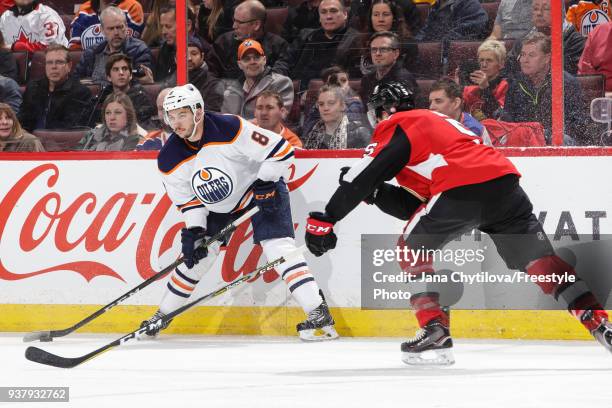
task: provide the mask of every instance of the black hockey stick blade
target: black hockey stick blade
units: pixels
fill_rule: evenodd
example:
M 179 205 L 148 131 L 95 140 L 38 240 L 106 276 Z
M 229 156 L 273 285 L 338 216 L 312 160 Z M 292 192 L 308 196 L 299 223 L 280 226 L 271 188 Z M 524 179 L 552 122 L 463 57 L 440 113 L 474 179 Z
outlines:
M 177 260 L 119 297 L 70 327 L 58 330 L 36 331 L 28 333 L 23 337 L 23 342 L 39 341 L 44 342 L 52 341 L 53 338 L 66 336 L 85 325 L 140 291 L 142 289 L 148 286 L 166 275 L 183 263 L 183 258 L 179 257 Z M 258 207 L 255 206 L 234 221 L 225 227 L 201 245 L 203 247 L 207 247 L 213 243 L 224 239 L 226 235 L 234 231 L 238 226 L 258 212 Z
M 25 356 L 30 361 L 60 368 L 73 368 L 115 347 L 120 346 L 133 339 L 137 339 L 142 336 L 148 331 L 163 325 L 183 312 L 204 301 L 218 296 L 243 283 L 299 255 L 305 250 L 305 246 L 301 246 L 289 255 L 278 258 L 231 282 L 215 291 L 202 296 L 190 302 L 168 314 L 162 318 L 151 322 L 148 326 L 142 327 L 115 340 L 85 355 L 78 357 L 62 357 L 36 347 L 30 346 L 26 349 Z

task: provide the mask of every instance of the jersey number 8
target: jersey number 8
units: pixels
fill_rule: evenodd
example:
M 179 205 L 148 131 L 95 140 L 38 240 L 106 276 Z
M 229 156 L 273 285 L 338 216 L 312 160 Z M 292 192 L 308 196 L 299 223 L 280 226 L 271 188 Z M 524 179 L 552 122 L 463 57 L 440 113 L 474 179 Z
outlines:
M 257 132 L 253 132 L 251 136 L 252 140 L 262 145 L 262 146 L 266 146 L 267 145 L 269 141 L 269 137 L 264 135 Z

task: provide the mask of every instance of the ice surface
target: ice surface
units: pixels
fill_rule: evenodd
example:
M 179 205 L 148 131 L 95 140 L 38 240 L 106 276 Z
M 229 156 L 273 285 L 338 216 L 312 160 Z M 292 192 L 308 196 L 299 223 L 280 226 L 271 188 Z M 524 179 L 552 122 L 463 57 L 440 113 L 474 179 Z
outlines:
M 362 339 L 346 338 L 336 341 L 306 344 L 296 338 L 280 337 L 171 336 L 162 334 L 157 340 L 130 343 L 101 355 L 73 369 L 60 369 L 32 363 L 24 358 L 25 348 L 31 344 L 63 356 L 80 356 L 118 337 L 114 335 L 74 335 L 48 343 L 22 343 L 22 334 L 5 334 L 0 336 L 0 386 L 70 386 L 70 403 L 41 404 L 37 403 L 9 404 L 18 407 L 116 407 L 123 403 L 140 408 L 160 407 L 171 408 L 196 407 L 336 407 L 340 408 L 375 407 L 453 407 L 519 408 L 528 407 L 612 407 L 612 356 L 595 342 L 544 341 L 458 340 L 455 346 L 456 365 L 444 368 L 410 368 L 400 361 L 399 339 Z

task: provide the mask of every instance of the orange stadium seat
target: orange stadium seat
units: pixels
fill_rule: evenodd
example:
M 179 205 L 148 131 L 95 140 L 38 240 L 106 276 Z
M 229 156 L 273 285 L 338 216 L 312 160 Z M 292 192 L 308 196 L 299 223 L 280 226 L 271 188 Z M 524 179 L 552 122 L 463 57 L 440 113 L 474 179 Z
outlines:
M 279 8 L 271 8 L 266 10 L 265 31 L 275 33 L 273 34 L 282 35 L 283 27 L 288 15 L 288 7 L 281 7 Z
M 68 130 L 56 130 L 36 129 L 33 133 L 40 139 L 46 151 L 65 151 L 76 150 L 78 143 L 89 130 L 90 129 Z

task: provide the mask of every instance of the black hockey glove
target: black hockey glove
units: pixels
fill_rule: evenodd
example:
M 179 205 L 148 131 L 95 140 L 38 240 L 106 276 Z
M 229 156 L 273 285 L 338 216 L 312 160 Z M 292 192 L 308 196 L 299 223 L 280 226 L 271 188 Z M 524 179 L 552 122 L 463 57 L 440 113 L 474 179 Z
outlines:
M 271 181 L 263 181 L 258 179 L 253 185 L 254 199 L 255 203 L 263 214 L 270 214 L 274 213 L 277 208 L 276 201 L 276 183 Z
M 194 267 L 199 261 L 207 256 L 208 252 L 207 248 L 199 246 L 204 238 L 206 231 L 203 227 L 193 227 L 189 228 L 183 228 L 181 231 L 181 238 L 183 258 L 184 264 L 190 269 Z
M 346 173 L 351 169 L 347 166 L 340 169 L 339 183 L 341 186 L 345 186 L 349 184 L 351 184 L 343 179 Z M 366 204 L 371 205 L 375 203 L 376 193 L 377 195 L 378 188 L 376 188 L 371 194 L 364 198 L 364 200 L 363 200 Z
M 307 246 L 311 253 L 318 257 L 322 255 L 326 252 L 336 247 L 337 237 L 333 230 L 334 220 L 327 214 L 320 212 L 311 212 L 307 220 L 305 240 Z

